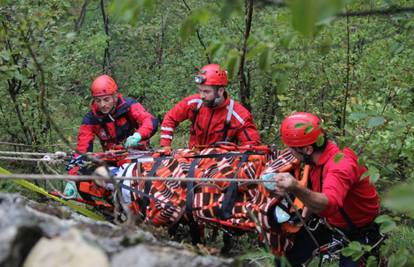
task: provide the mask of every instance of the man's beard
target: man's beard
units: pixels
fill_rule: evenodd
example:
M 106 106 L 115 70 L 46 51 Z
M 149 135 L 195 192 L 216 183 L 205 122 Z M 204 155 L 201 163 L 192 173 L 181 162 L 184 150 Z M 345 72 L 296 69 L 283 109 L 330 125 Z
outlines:
M 313 163 L 311 156 L 307 154 L 302 154 L 303 160 L 304 163 L 310 165 L 314 165 L 314 161 Z
M 217 98 L 212 99 L 214 100 L 204 100 L 203 103 L 205 106 L 211 108 L 216 106 L 215 101 L 216 103 L 215 99 Z
M 217 94 L 215 94 L 215 98 L 211 100 L 203 100 L 203 104 L 207 107 L 211 108 L 215 107 L 220 103 L 221 97 Z

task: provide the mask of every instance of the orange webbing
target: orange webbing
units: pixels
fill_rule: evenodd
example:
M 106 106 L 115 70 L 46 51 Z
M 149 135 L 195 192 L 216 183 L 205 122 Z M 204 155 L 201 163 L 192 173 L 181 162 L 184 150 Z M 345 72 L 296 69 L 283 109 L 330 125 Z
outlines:
M 307 185 L 309 177 L 310 167 L 309 165 L 305 165 L 305 166 L 302 172 L 302 178 L 297 182 L 302 186 L 307 187 Z M 299 199 L 300 198 L 295 198 L 294 203 L 297 209 L 303 209 L 304 205 Z

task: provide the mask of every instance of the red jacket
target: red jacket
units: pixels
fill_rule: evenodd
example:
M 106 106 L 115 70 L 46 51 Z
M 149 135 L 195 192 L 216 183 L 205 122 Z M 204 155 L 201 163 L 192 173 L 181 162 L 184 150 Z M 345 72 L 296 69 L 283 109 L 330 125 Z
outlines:
M 160 146 L 170 146 L 173 136 L 173 132 L 178 124 L 187 119 L 192 121 L 190 132 L 189 148 L 191 148 L 197 145 L 211 145 L 219 141 L 223 141 L 238 142 L 240 146 L 249 144 L 256 145 L 260 143 L 260 138 L 256 126 L 253 121 L 251 113 L 239 103 L 229 98 L 225 94 L 226 100 L 217 107 L 211 108 L 202 105 L 202 100 L 199 94 L 195 94 L 184 99 L 174 106 L 165 116 L 161 126 Z M 229 121 L 228 127 L 225 127 L 227 117 Z M 225 128 L 227 128 L 227 136 L 225 133 Z M 231 115 L 228 111 L 232 109 Z
M 110 115 L 106 115 L 99 112 L 96 105 L 92 103 L 90 112 L 86 114 L 79 129 L 78 136 L 78 143 L 76 149 L 77 153 L 83 153 L 93 151 L 93 142 L 95 134 L 99 138 L 103 149 L 106 150 L 113 149 L 118 145 L 122 145 L 122 142 L 136 131 L 140 134 L 144 142 L 150 138 L 157 131 L 158 125 L 158 120 L 144 109 L 144 107 L 133 99 L 129 98 L 124 98 L 122 94 L 117 94 L 118 100 L 116 108 Z
M 361 177 L 366 171 L 366 167 L 358 165 L 358 158 L 354 152 L 350 149 L 346 147 L 342 152 L 334 142 L 328 142 L 327 146 L 320 158 L 316 166 L 312 168 L 310 175 L 313 190 L 320 193 L 320 178 L 321 172 L 323 169 L 322 180 L 322 192 L 328 199 L 328 206 L 319 214 L 323 217 L 327 218 L 328 222 L 337 227 L 344 229 L 351 228 L 339 210 L 342 207 L 351 220 L 353 225 L 357 227 L 365 226 L 373 221 L 379 213 L 379 201 L 377 192 L 375 186 L 371 184 L 368 177 L 361 179 Z M 335 155 L 340 154 L 337 158 L 335 163 Z

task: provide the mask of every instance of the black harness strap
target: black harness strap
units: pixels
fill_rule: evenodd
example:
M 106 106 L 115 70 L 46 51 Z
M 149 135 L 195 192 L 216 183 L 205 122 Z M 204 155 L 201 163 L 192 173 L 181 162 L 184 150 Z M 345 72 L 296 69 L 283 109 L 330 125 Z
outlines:
M 192 239 L 192 244 L 195 245 L 201 242 L 201 239 L 197 223 L 196 223 L 192 214 L 192 208 L 194 196 L 193 187 L 194 187 L 194 183 L 192 180 L 191 182 L 187 182 L 186 205 L 186 212 L 189 222 L 190 232 Z M 195 169 L 198 164 L 200 160 L 200 159 L 196 158 L 191 162 L 187 177 L 194 177 L 195 171 Z
M 230 127 L 231 123 L 230 124 L 234 108 L 234 100 L 230 98 L 230 102 L 228 106 L 228 111 L 224 125 L 223 132 L 223 136 L 222 141 L 227 141 L 229 140 L 228 135 L 228 131 Z M 195 110 L 191 119 L 192 126 L 191 127 L 192 131 L 195 132 L 195 125 L 196 119 L 198 115 L 199 111 L 201 107 L 201 104 L 198 104 Z M 249 137 L 248 137 L 249 139 L 251 138 Z
M 233 208 L 237 197 L 238 184 L 235 182 L 231 182 L 226 191 L 224 195 L 224 199 L 223 200 L 222 205 L 219 211 L 219 215 L 221 219 L 225 220 L 231 217 Z M 247 161 L 249 154 L 249 153 L 244 152 L 246 153 L 243 153 L 242 157 L 239 162 L 233 178 L 236 178 L 241 167 L 243 163 Z
M 195 125 L 196 119 L 197 117 L 202 104 L 202 102 L 201 102 L 199 103 L 198 103 L 196 108 L 193 113 L 193 115 L 191 119 L 191 131 L 195 133 Z
M 186 212 L 189 218 L 193 218 L 192 215 L 192 206 L 194 195 L 193 189 L 194 185 L 194 183 L 192 180 L 191 182 L 187 182 L 186 205 Z M 195 168 L 197 164 L 198 164 L 200 159 L 196 158 L 191 162 L 187 177 L 194 177 L 195 172 Z
M 144 195 L 141 207 L 142 215 L 143 213 L 145 217 L 147 207 L 149 203 L 149 193 L 152 185 L 152 181 L 151 180 L 147 180 L 146 182 L 145 180 L 144 191 Z M 154 159 L 155 161 L 148 175 L 149 177 L 153 177 L 161 163 L 163 159 L 159 157 Z

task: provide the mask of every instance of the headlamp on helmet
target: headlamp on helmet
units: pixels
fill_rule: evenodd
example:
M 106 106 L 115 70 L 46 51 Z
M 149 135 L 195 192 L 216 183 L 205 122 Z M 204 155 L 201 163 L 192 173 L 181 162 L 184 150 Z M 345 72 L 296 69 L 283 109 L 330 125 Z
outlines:
M 195 83 L 200 85 L 204 83 L 206 80 L 206 78 L 204 76 L 200 75 L 196 75 L 194 78 Z

